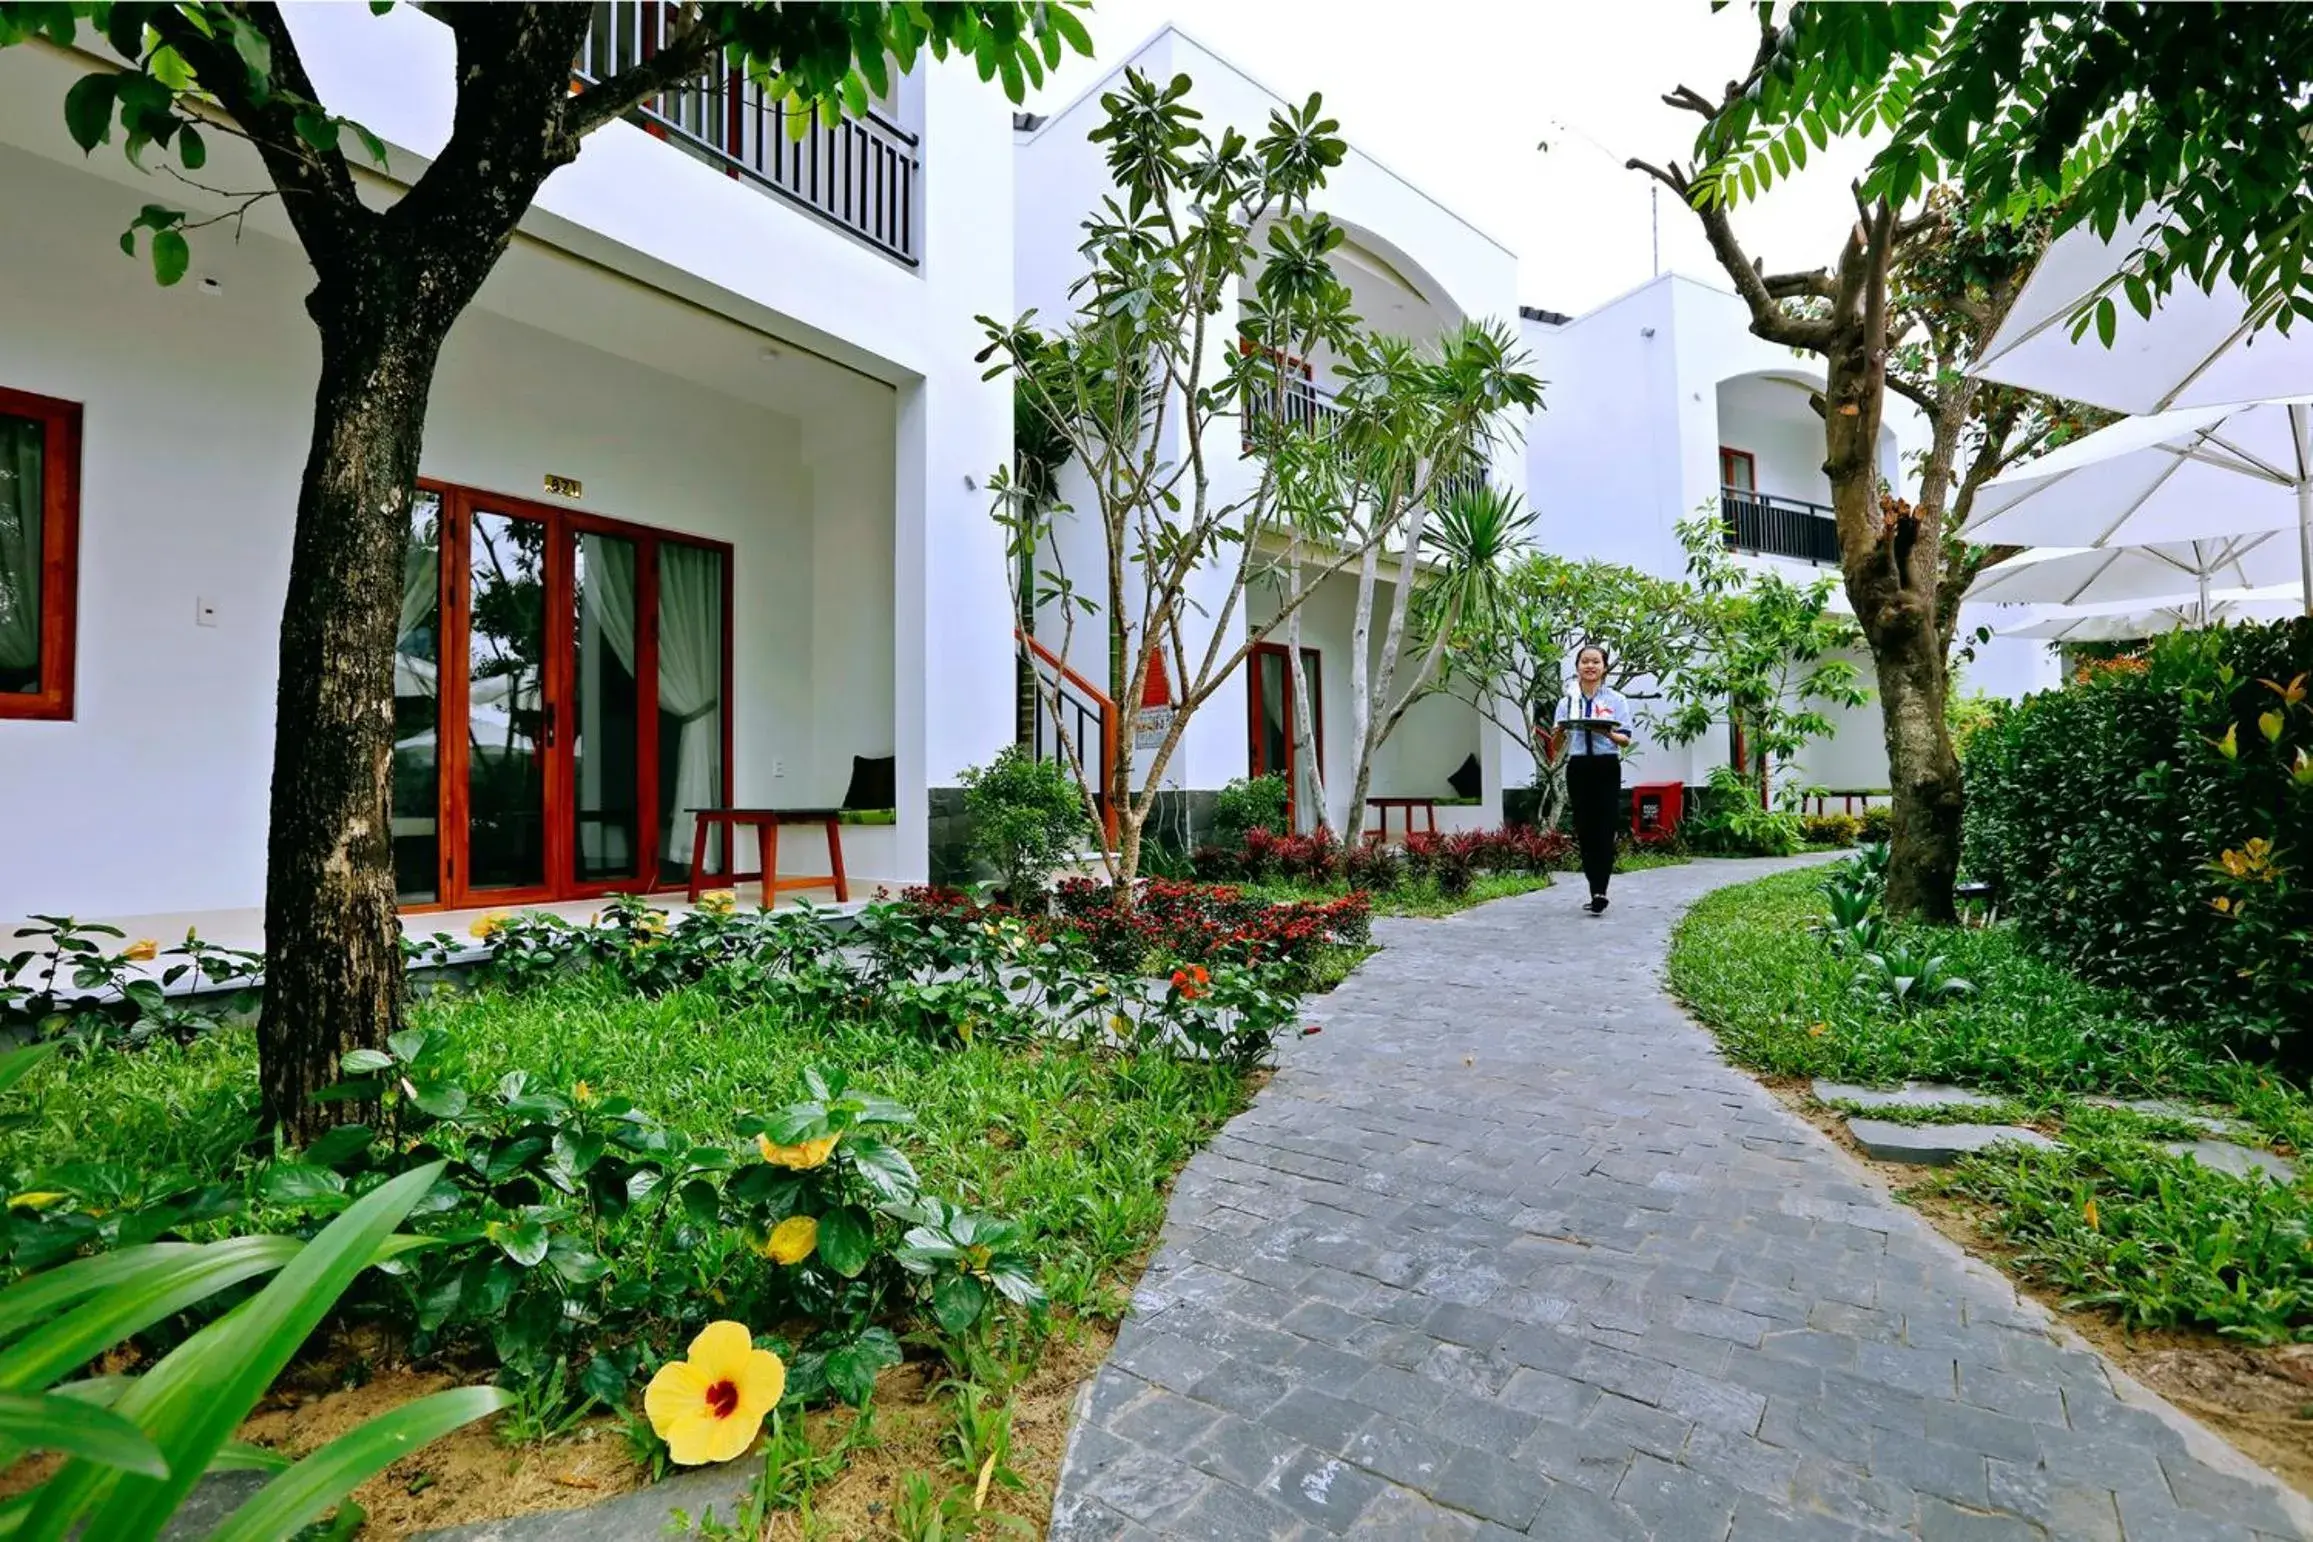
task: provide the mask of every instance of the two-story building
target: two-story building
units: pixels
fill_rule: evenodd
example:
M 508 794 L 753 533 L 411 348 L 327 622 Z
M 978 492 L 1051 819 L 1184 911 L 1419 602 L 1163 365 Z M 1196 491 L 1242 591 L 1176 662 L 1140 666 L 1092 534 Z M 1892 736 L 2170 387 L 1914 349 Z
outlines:
M 1522 318 L 1525 337 L 1551 387 L 1547 410 L 1535 415 L 1527 443 L 1540 547 L 1573 558 L 1595 558 L 1674 578 L 1686 571 L 1677 526 L 1700 513 L 1717 518 L 1725 546 L 1743 566 L 1778 571 L 1796 583 L 1839 576 L 1839 548 L 1831 512 L 1822 423 L 1809 401 L 1825 382 L 1819 361 L 1751 335 L 1747 308 L 1733 292 L 1676 273 L 1661 275 L 1578 317 L 1527 308 Z M 1881 708 L 1876 700 L 1830 712 L 1836 732 L 1807 747 L 1787 773 L 1797 785 L 1861 791 L 1886 788 L 1887 764 Z M 1963 670 L 1962 688 L 2012 696 L 2056 682 L 2047 650 L 2022 640 L 1996 637 Z M 1701 783 L 1733 754 L 1723 725 L 1690 745 L 1668 745 L 1643 734 L 1625 780 Z M 1911 403 L 1890 395 L 1879 441 L 1878 474 L 1898 494 L 1914 492 L 1927 424 Z M 2009 624 L 2013 607 L 1972 606 L 1962 615 L 1962 630 Z M 1873 673 L 1867 651 L 1851 654 L 1866 689 Z M 1848 614 L 1846 594 L 1835 586 L 1831 607 Z
M 510 251 L 448 340 L 430 402 L 394 686 L 393 853 L 402 899 L 414 912 L 562 900 L 682 882 L 693 854 L 691 808 L 716 803 L 830 805 L 882 780 L 891 820 L 844 830 L 852 873 L 870 881 L 923 876 L 932 787 L 1006 743 L 1011 650 L 1001 542 L 978 484 L 1010 455 L 1010 389 L 979 378 L 975 316 L 1012 307 L 1011 106 L 965 62 L 926 62 L 870 113 L 795 137 L 751 83 L 720 73 L 599 131 L 544 187 Z M 0 687 L 0 916 L 53 911 L 136 919 L 140 931 L 197 912 L 206 930 L 245 936 L 262 901 L 278 628 L 319 351 L 302 303 L 312 275 L 274 200 L 194 233 L 191 274 L 167 289 L 116 243 L 143 203 L 169 202 L 205 220 L 266 183 L 255 159 L 220 143 L 197 187 L 136 169 L 110 144 L 85 157 L 65 133 L 64 93 L 103 58 L 30 43 L 0 51 L 0 236 L 0 415 L 40 536 L 7 556 L 55 571 L 46 657 L 0 660 L 40 688 Z M 384 139 L 391 165 L 359 175 L 382 198 L 411 183 L 447 138 L 455 89 L 452 36 L 418 7 L 292 6 L 288 20 L 322 101 Z M 576 69 L 605 74 L 648 46 L 666 8 L 613 0 Z M 788 868 L 825 871 L 820 843 L 796 841 Z

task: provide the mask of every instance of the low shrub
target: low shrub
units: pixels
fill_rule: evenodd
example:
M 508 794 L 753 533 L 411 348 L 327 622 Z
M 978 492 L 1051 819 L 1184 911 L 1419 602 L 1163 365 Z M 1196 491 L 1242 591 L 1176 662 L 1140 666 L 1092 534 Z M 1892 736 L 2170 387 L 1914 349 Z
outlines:
M 1800 850 L 1805 840 L 1804 816 L 1794 807 L 1762 808 L 1758 786 L 1741 773 L 1725 766 L 1713 768 L 1708 784 L 1695 792 L 1693 806 L 1684 819 L 1685 840 L 1696 851 L 1714 855 L 1737 856 L 1789 855 Z
M 1848 847 L 1855 845 L 1861 837 L 1862 823 L 1856 816 L 1841 812 L 1804 816 L 1803 835 L 1807 845 Z
M 988 766 L 967 768 L 961 775 L 973 857 L 993 868 L 1006 895 L 1018 904 L 1042 892 L 1055 868 L 1093 839 L 1093 826 L 1082 791 L 1060 762 L 1040 759 L 1023 746 L 1006 746 Z
M 1867 806 L 1858 817 L 1858 839 L 1865 843 L 1886 843 L 1893 838 L 1893 813 L 1890 807 L 1883 805 Z
M 2313 1016 L 2313 827 L 2313 619 L 2180 633 L 2158 640 L 2147 657 L 2105 664 L 2069 686 L 2032 697 L 1972 735 L 1967 760 L 1966 868 L 1994 885 L 2002 906 L 2030 939 L 2086 976 L 2135 991 L 2159 1013 L 2222 1016 L 2247 1044 L 2306 1060 L 2313 1045 L 2287 1043 Z
M 1213 815 L 1213 828 L 1217 844 L 1224 847 L 1241 845 L 1248 835 L 1258 830 L 1275 836 L 1289 832 L 1287 787 L 1283 775 L 1272 773 L 1258 777 L 1233 779 L 1216 794 Z

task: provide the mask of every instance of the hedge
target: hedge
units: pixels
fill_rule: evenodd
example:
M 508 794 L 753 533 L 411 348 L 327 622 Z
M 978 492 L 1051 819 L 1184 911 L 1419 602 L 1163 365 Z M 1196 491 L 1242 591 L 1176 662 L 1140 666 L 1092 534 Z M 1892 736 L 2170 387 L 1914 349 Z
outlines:
M 2141 656 L 2093 664 L 2064 688 L 2031 697 L 1974 732 L 1966 749 L 1966 868 L 1988 883 L 2023 935 L 2088 978 L 2133 990 L 2162 1015 L 2217 1021 L 2296 1062 L 2313 1062 L 2313 1038 L 2287 1042 L 2313 1022 L 2313 748 L 2313 618 L 2277 624 L 2172 634 Z

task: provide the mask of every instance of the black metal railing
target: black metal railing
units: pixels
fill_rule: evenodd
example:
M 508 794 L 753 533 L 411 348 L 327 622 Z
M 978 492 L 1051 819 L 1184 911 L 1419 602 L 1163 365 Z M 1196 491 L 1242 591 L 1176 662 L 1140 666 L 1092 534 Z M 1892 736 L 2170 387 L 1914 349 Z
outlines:
M 1837 529 L 1831 510 L 1823 505 L 1768 496 L 1741 489 L 1722 488 L 1722 512 L 1725 543 L 1728 549 L 1836 566 L 1841 561 Z
M 1108 841 L 1113 845 L 1117 826 L 1108 793 L 1122 729 L 1120 715 L 1109 698 L 1034 639 L 1015 629 L 1023 671 L 1020 682 L 1023 692 L 1018 719 L 1018 742 L 1039 761 L 1055 761 L 1075 780 L 1080 772 L 1095 779 L 1093 798 Z
M 1483 468 L 1473 468 L 1465 471 L 1446 474 L 1435 479 L 1427 495 L 1432 510 L 1443 510 L 1459 497 L 1475 493 L 1486 485 L 1486 474 Z
M 728 61 L 718 56 L 699 77 L 651 99 L 629 116 L 646 131 L 739 178 L 796 204 L 911 267 L 919 262 L 916 200 L 920 163 L 918 137 L 872 111 L 862 118 L 846 114 L 831 129 L 812 120 L 798 138 L 790 131 L 798 113 L 786 103 L 768 100 L 762 88 Z M 602 80 L 655 54 L 679 8 L 652 0 L 611 0 L 593 5 L 594 20 L 575 72 L 581 82 Z
M 1276 393 L 1248 398 L 1243 415 L 1243 448 L 1249 453 L 1257 447 L 1262 426 L 1273 422 L 1282 430 L 1318 434 L 1327 433 L 1344 412 L 1332 394 L 1308 380 L 1289 377 L 1280 379 Z

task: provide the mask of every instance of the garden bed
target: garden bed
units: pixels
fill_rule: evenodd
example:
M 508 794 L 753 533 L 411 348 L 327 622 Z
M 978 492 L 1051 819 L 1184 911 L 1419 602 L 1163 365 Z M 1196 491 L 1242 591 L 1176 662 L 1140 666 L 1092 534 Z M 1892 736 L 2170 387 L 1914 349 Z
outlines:
M 446 1385 L 496 1380 L 515 1405 L 399 1460 L 357 1494 L 387 1531 L 594 1502 L 664 1471 L 668 1450 L 640 1410 L 641 1387 L 711 1319 L 734 1319 L 785 1360 L 783 1503 L 810 1477 L 819 1512 L 891 1516 L 992 1486 L 986 1505 L 1040 1524 L 1065 1437 L 1067 1399 L 1098 1361 L 1164 1216 L 1172 1176 L 1257 1087 L 1269 1043 L 1293 1023 L 1294 976 L 1336 975 L 1365 951 L 1345 911 L 1245 920 L 1234 932 L 1275 944 L 1172 969 L 1171 937 L 1125 961 L 1102 962 L 1079 929 L 1040 937 L 1016 919 L 872 908 L 840 942 L 811 918 L 751 916 L 713 907 L 678 922 L 624 901 L 591 929 L 525 917 L 495 919 L 490 981 L 413 1002 L 406 1033 L 347 1069 L 378 1106 L 366 1125 L 301 1151 L 278 1151 L 257 1125 L 254 1036 L 242 1027 L 137 1033 L 100 1012 L 9 1089 L 0 1114 L 25 1113 L 0 1164 L 5 1279 L 151 1238 L 310 1237 L 402 1171 L 450 1163 L 402 1228 L 437 1244 L 360 1280 L 243 1432 L 295 1455 L 357 1419 Z M 162 1322 L 105 1360 L 106 1371 L 139 1372 L 236 1297 L 228 1295 Z M 32 1457 L 0 1477 L 0 1495 L 39 1482 L 53 1461 Z M 840 1438 L 865 1404 L 861 1439 Z
M 2053 1139 L 2052 1150 L 2000 1149 L 1939 1170 L 1873 1164 L 1903 1198 L 1966 1248 L 2000 1265 L 2130 1372 L 2229 1434 L 2300 1489 L 2313 1488 L 2313 1367 L 2299 1341 L 2313 1338 L 2313 1179 L 2284 1184 L 2218 1172 L 2167 1153 L 2162 1143 L 2194 1133 L 2178 1121 L 2094 1105 L 2090 1096 L 2172 1100 L 2239 1121 L 2242 1139 L 2292 1157 L 2313 1141 L 2313 1099 L 2281 1075 L 2243 1060 L 2216 1030 L 2148 1018 L 2127 997 L 2086 985 L 2028 951 L 2009 928 L 1894 929 L 1875 939 L 1883 957 L 1909 958 L 1908 977 L 1965 980 L 1969 989 L 1899 1007 L 1858 950 L 1828 943 L 1832 909 L 1822 869 L 1782 874 L 1706 897 L 1678 926 L 1670 958 L 1670 983 L 1736 1062 L 1754 1071 L 1801 1114 L 1856 1152 L 1840 1108 L 1817 1100 L 1811 1078 L 1883 1086 L 1911 1079 L 1959 1085 L 2001 1098 L 1993 1114 Z

